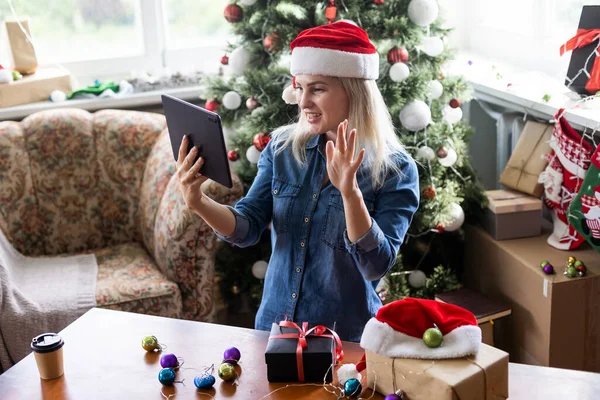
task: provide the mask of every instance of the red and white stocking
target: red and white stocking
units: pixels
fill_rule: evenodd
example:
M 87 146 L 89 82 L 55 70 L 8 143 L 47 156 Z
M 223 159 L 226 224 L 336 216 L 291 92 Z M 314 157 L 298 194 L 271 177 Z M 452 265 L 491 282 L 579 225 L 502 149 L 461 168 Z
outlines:
M 562 115 L 562 108 L 556 115 L 556 121 L 550 144 L 553 151 L 549 156 L 549 163 L 545 171 L 540 174 L 539 181 L 545 185 L 545 204 L 551 210 L 554 228 L 553 232 L 548 239 L 548 243 L 555 248 L 563 250 L 576 249 L 585 239 L 569 224 L 567 216 L 568 207 L 580 188 L 590 163 L 590 158 L 593 150 L 591 145 L 583 139 L 577 131 L 573 129 Z

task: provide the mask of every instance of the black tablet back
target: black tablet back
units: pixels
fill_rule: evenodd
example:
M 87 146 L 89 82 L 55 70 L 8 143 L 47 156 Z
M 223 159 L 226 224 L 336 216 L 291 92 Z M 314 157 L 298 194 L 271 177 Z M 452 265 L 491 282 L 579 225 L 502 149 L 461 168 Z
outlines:
M 161 95 L 162 102 L 168 128 L 174 158 L 177 162 L 180 145 L 185 134 L 189 136 L 188 153 L 194 146 L 200 148 L 196 160 L 201 156 L 204 158 L 204 164 L 199 173 L 229 188 L 233 187 L 220 116 L 217 114 L 169 95 Z

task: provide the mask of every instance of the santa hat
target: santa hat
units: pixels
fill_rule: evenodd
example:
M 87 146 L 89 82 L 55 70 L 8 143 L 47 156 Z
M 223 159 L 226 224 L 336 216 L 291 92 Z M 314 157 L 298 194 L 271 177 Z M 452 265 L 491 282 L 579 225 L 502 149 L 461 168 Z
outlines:
M 425 299 L 407 298 L 392 302 L 380 308 L 376 316 L 368 321 L 363 332 L 360 344 L 366 350 L 391 358 L 436 359 L 458 358 L 477 353 L 482 340 L 481 331 L 473 314 L 465 309 L 451 304 Z M 443 336 L 442 344 L 438 347 L 431 348 L 426 345 L 423 339 L 424 332 L 433 327 L 438 327 Z M 347 379 L 348 371 L 353 367 L 360 373 L 366 366 L 364 354 L 361 360 L 355 367 L 350 363 L 338 377 L 340 381 Z
M 301 32 L 290 44 L 291 56 L 290 72 L 294 77 L 301 74 L 356 78 L 375 80 L 379 75 L 379 56 L 374 45 L 369 40 L 368 34 L 361 28 L 348 22 L 339 21 L 334 23 L 307 29 Z M 294 104 L 292 97 L 287 93 L 282 96 L 288 104 Z

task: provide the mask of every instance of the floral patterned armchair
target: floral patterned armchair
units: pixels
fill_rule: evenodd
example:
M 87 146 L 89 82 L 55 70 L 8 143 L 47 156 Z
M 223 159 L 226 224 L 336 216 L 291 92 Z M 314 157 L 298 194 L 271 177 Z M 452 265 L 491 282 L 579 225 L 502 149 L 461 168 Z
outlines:
M 27 256 L 47 256 L 94 252 L 98 265 L 96 300 L 99 307 L 171 317 L 205 321 L 212 321 L 215 308 L 216 286 L 214 282 L 215 258 L 218 240 L 211 228 L 186 208 L 177 186 L 174 162 L 164 115 L 132 111 L 104 110 L 93 113 L 77 109 L 58 109 L 32 114 L 21 122 L 0 121 L 0 228 L 18 251 Z M 239 179 L 234 175 L 234 188 L 228 189 L 209 180 L 202 187 L 203 192 L 222 204 L 232 204 L 244 194 Z

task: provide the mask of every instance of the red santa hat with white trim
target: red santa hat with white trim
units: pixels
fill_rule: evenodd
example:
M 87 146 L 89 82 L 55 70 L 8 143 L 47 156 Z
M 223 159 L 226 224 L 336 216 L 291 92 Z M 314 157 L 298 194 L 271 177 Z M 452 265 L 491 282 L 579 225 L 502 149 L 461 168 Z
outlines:
M 343 21 L 339 21 L 334 23 L 307 29 L 301 32 L 290 44 L 291 56 L 290 72 L 294 77 L 301 74 L 356 78 L 375 80 L 379 75 L 379 56 L 375 47 L 370 41 L 367 33 L 361 28 L 351 23 Z M 290 95 L 286 95 L 284 90 L 284 100 L 289 104 L 294 104 Z
M 380 308 L 375 317 L 368 321 L 363 332 L 360 344 L 363 349 L 391 358 L 440 359 L 456 358 L 476 354 L 479 350 L 482 338 L 475 316 L 467 310 L 455 305 L 432 300 L 409 298 L 392 302 Z M 439 347 L 428 347 L 423 339 L 424 333 L 431 328 L 438 328 L 444 337 Z M 361 372 L 366 366 L 363 358 L 351 373 Z M 342 374 L 348 374 L 351 369 L 346 366 Z M 338 378 L 344 382 L 347 378 L 338 374 Z

